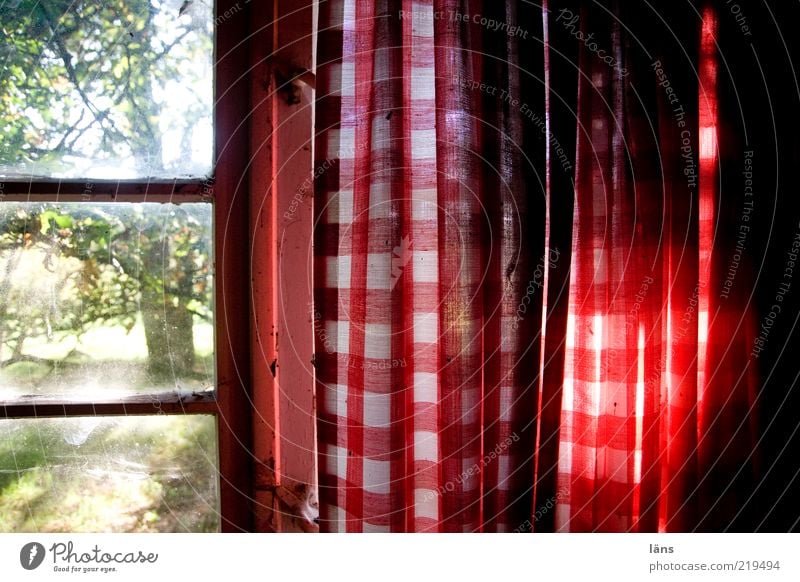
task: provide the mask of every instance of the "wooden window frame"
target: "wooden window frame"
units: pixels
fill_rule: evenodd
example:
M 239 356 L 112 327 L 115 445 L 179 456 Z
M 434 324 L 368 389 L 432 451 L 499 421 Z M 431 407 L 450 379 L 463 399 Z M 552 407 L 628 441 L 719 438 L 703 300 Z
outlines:
M 177 180 L 91 180 L 91 192 L 86 192 L 86 179 L 26 181 L 22 180 L 3 180 L 2 201 L 163 202 L 183 203 L 200 201 L 212 203 L 214 217 L 215 327 L 216 389 L 213 394 L 189 398 L 173 393 L 139 395 L 103 402 L 75 402 L 64 398 L 35 401 L 0 401 L 0 418 L 9 419 L 76 416 L 87 415 L 212 414 L 217 421 L 219 468 L 220 522 L 222 532 L 251 531 L 253 526 L 251 407 L 249 276 L 248 197 L 247 167 L 249 139 L 249 126 L 244 114 L 249 107 L 248 46 L 248 1 L 216 0 L 214 105 L 215 166 L 213 179 Z
M 212 414 L 217 418 L 221 523 L 222 532 L 315 531 L 315 526 L 299 516 L 302 503 L 313 500 L 317 485 L 315 398 L 314 388 L 313 271 L 310 267 L 313 224 L 313 194 L 307 190 L 298 205 L 296 195 L 312 174 L 313 122 L 313 91 L 297 86 L 296 74 L 314 69 L 314 24 L 317 0 L 216 0 L 214 123 L 216 164 L 213 180 L 92 180 L 92 193 L 86 194 L 85 180 L 4 181 L 2 200 L 118 202 L 212 202 L 214 211 L 216 372 L 217 383 L 214 395 L 188 398 L 173 394 L 134 396 L 112 402 L 0 402 L 0 419 L 87 415 Z M 291 103 L 285 97 L 288 86 L 300 90 L 301 103 Z M 290 222 L 284 219 L 287 208 L 294 208 Z
M 252 428 L 253 432 L 255 529 L 261 532 L 318 531 L 317 525 L 308 522 L 308 504 L 313 504 L 317 486 L 316 422 L 315 413 L 312 239 L 313 227 L 313 187 L 309 187 L 312 170 L 314 93 L 308 82 L 313 84 L 315 37 L 315 16 L 318 0 L 262 0 L 250 3 L 250 154 L 249 161 L 252 292 L 251 350 L 253 381 Z

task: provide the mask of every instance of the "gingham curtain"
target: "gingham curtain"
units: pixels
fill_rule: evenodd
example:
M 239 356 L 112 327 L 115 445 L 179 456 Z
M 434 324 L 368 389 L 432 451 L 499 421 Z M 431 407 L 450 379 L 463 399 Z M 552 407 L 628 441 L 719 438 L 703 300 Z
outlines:
M 739 490 L 728 487 L 731 469 L 746 470 L 754 447 L 752 372 L 747 355 L 750 320 L 733 299 L 717 300 L 721 275 L 713 252 L 719 135 L 716 108 L 715 14 L 709 9 L 684 24 L 676 38 L 672 29 L 641 44 L 647 8 L 603 3 L 534 6 L 525 2 L 486 3 L 463 0 L 331 0 L 320 3 L 315 168 L 315 314 L 321 525 L 322 531 L 649 531 L 720 527 L 734 517 Z M 560 96 L 549 81 L 561 45 L 580 55 L 572 65 L 576 100 L 571 135 L 553 133 Z M 574 181 L 574 215 L 556 220 L 564 174 Z M 575 30 L 591 31 L 612 62 L 602 58 Z M 677 116 L 675 94 L 685 113 Z

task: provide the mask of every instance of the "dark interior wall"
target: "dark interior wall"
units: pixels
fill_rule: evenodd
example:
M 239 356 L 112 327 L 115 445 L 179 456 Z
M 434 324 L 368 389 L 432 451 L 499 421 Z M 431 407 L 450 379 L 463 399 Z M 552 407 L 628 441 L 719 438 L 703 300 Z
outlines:
M 800 54 L 800 42 L 796 30 L 800 15 L 800 5 L 796 2 L 768 1 L 764 2 L 741 2 L 739 15 L 726 3 L 720 1 L 720 46 L 727 68 L 720 75 L 721 117 L 734 126 L 735 143 L 722 144 L 728 148 L 752 151 L 753 222 L 745 253 L 751 263 L 753 283 L 742 284 L 741 292 L 752 293 L 757 316 L 755 334 L 759 334 L 776 300 L 781 282 L 789 282 L 789 290 L 780 304 L 781 310 L 769 329 L 765 345 L 757 360 L 761 383 L 759 395 L 762 432 L 760 477 L 748 507 L 743 512 L 753 529 L 773 531 L 798 530 L 800 473 L 800 385 L 798 381 L 800 345 L 797 328 L 800 311 L 800 268 L 796 267 L 791 280 L 785 276 L 793 240 L 800 232 L 797 171 L 800 160 L 797 133 L 800 117 L 797 59 Z M 734 227 L 740 221 L 744 166 L 741 154 L 729 156 L 731 167 L 723 168 L 723 190 L 726 194 L 723 220 Z M 752 34 L 745 34 L 742 27 L 745 20 Z

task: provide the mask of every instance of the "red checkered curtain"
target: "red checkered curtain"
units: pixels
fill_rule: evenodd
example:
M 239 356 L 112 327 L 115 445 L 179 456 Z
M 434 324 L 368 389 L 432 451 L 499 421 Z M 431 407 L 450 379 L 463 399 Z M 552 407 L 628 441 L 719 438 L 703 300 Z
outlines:
M 536 336 L 541 307 L 535 308 L 535 264 L 542 254 L 543 232 L 529 227 L 529 198 L 543 202 L 543 186 L 524 147 L 522 97 L 524 85 L 542 86 L 530 72 L 524 81 L 517 66 L 520 43 L 529 41 L 531 57 L 541 69 L 540 14 L 528 6 L 527 28 L 500 30 L 487 22 L 511 23 L 523 20 L 514 1 L 488 8 L 480 2 L 415 0 L 334 0 L 320 3 L 316 160 L 315 311 L 321 514 L 322 531 L 511 531 L 530 517 L 531 498 Z M 544 124 L 543 104 L 533 100 L 524 104 Z M 544 155 L 541 129 L 531 135 Z
M 551 9 L 550 34 L 580 35 L 577 146 L 572 256 L 559 427 L 549 432 L 558 438 L 555 526 L 556 531 L 683 531 L 730 528 L 746 500 L 736 486 L 737 479 L 752 477 L 755 459 L 755 378 L 750 350 L 753 345 L 752 319 L 739 296 L 730 296 L 723 281 L 730 257 L 724 224 L 718 225 L 720 140 L 723 130 L 718 119 L 716 18 L 714 10 L 697 5 L 695 14 L 658 7 L 663 23 L 647 4 L 588 3 L 581 9 Z
M 465 0 L 329 0 L 320 3 L 315 162 L 315 327 L 321 526 L 322 531 L 636 531 L 722 529 L 735 521 L 754 461 L 752 335 L 750 318 L 742 300 L 747 274 L 743 266 L 733 292 L 723 294 L 733 237 L 717 220 L 723 194 L 718 182 L 724 131 L 718 115 L 716 21 L 710 8 L 661 6 L 657 16 L 648 3 L 587 2 L 489 3 Z

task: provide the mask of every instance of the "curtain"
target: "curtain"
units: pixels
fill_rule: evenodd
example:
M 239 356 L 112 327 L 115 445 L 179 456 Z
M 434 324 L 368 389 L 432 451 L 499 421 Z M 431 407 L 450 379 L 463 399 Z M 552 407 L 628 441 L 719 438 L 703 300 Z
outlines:
M 679 38 L 653 33 L 653 11 L 635 3 L 619 15 L 600 6 L 556 12 L 554 26 L 596 33 L 597 46 L 608 47 L 609 60 L 584 42 L 578 61 L 578 126 L 571 271 L 559 432 L 556 525 L 558 531 L 682 531 L 728 523 L 736 517 L 738 491 L 731 486 L 738 470 L 752 474 L 754 445 L 755 383 L 749 352 L 754 339 L 750 314 L 726 293 L 718 262 L 729 261 L 723 240 L 714 248 L 716 219 L 719 196 L 718 178 L 720 129 L 717 117 L 716 40 L 717 18 L 712 8 L 701 8 L 696 21 L 675 15 L 668 30 Z M 697 66 L 689 75 L 683 72 L 687 52 Z M 671 48 L 677 39 L 685 54 Z
M 487 3 L 464 0 L 333 0 L 320 3 L 315 156 L 315 328 L 321 527 L 323 531 L 372 532 L 683 531 L 726 528 L 737 520 L 757 466 L 756 372 L 752 356 L 753 316 L 743 297 L 749 270 L 742 258 L 736 286 L 724 287 L 736 238 L 718 219 L 722 202 L 716 12 L 701 3 L 655 11 L 646 3 Z

